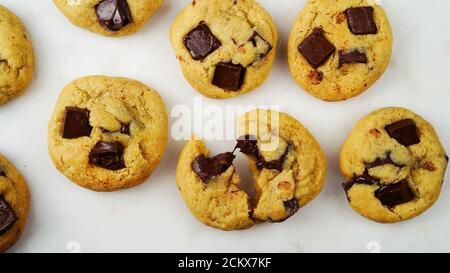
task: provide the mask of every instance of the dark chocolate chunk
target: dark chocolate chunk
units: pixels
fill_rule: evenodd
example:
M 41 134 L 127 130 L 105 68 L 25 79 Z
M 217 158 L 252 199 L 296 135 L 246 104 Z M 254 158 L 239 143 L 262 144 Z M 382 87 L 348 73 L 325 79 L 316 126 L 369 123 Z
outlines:
M 110 31 L 117 31 L 121 29 L 130 23 L 131 23 L 132 19 L 131 13 L 128 5 L 126 0 L 103 0 L 95 7 L 96 15 L 100 24 L 101 25 Z
M 448 155 L 445 155 L 446 162 L 447 161 L 449 161 L 449 159 Z
M 269 54 L 269 53 L 273 48 L 273 46 L 257 32 L 255 31 L 249 40 L 252 44 L 255 47 L 259 49 L 261 48 L 262 52 L 259 55 L 259 59 L 262 59 Z
M 120 132 L 120 133 L 128 135 L 130 135 L 130 124 L 125 124 L 121 127 Z
M 215 156 L 211 158 L 209 158 L 204 155 L 200 155 L 196 157 L 191 166 L 193 170 L 204 183 L 206 183 L 212 178 L 225 172 L 232 164 L 235 157 L 232 152 L 226 152 L 228 153 L 223 153 Z
M 412 119 L 404 119 L 406 120 L 401 120 L 387 126 L 385 128 L 390 137 L 395 139 L 401 144 L 408 147 L 409 146 L 420 143 L 420 139 L 418 130 L 415 123 Z
M 395 207 L 397 205 L 405 203 L 412 201 L 415 197 L 415 195 L 409 186 L 407 181 L 403 180 L 394 184 L 384 186 L 379 189 L 375 192 L 375 196 L 380 200 L 382 204 L 391 208 Z
M 352 49 L 350 50 L 340 50 L 338 51 L 339 59 L 339 68 L 346 64 L 351 64 L 362 63 L 367 64 L 367 58 L 366 53 L 357 49 Z
M 366 169 L 369 169 L 389 164 L 396 166 L 396 167 L 401 168 L 405 167 L 405 165 L 394 162 L 391 157 L 391 151 L 390 151 L 386 153 L 385 158 L 377 158 L 374 162 L 366 163 L 365 164 Z
M 213 79 L 212 84 L 216 86 L 225 90 L 232 91 L 238 91 L 241 87 L 244 81 L 245 76 L 246 72 L 246 68 L 239 64 L 227 63 L 223 63 L 221 62 L 216 65 Z
M 93 127 L 89 123 L 89 119 L 90 111 L 86 109 L 83 109 L 75 107 L 65 107 L 65 114 L 63 124 L 62 137 L 68 139 L 72 139 L 81 137 L 86 136 L 90 136 Z
M 125 168 L 123 156 L 124 148 L 122 144 L 118 142 L 109 142 L 99 141 L 94 147 L 91 151 L 89 155 L 89 161 L 90 163 L 99 167 L 111 170 L 117 170 Z
M 4 234 L 18 219 L 18 218 L 15 213 L 10 206 L 3 198 L 4 197 L 0 196 L 0 235 Z
M 327 40 L 327 39 L 323 34 L 323 30 L 320 28 L 315 28 L 313 33 L 306 37 L 304 41 L 298 47 L 299 51 L 314 68 L 318 68 L 321 65 L 326 62 L 329 57 L 336 51 L 335 46 Z
M 277 170 L 281 172 L 283 169 L 284 162 L 290 148 L 290 145 L 287 146 L 283 154 L 276 160 L 270 161 L 266 161 L 263 157 L 259 151 L 256 138 L 253 136 L 246 135 L 237 139 L 237 144 L 235 149 L 239 149 L 244 154 L 253 156 L 256 160 L 256 165 L 258 169 L 272 169 Z
M 5 170 L 0 168 L 0 176 L 7 177 Z
M 191 55 L 194 60 L 203 60 L 221 46 L 221 42 L 215 37 L 209 28 L 203 20 L 198 25 L 198 26 L 189 32 L 184 38 L 184 43 Z
M 351 32 L 356 35 L 376 34 L 378 31 L 376 24 L 374 20 L 374 14 L 373 16 L 374 9 L 370 5 L 366 7 L 359 7 L 349 8 L 344 12 L 347 18 L 348 26 Z
M 364 174 L 360 176 L 356 176 L 354 177 L 350 180 L 342 184 L 343 187 L 346 192 L 351 189 L 351 187 L 355 184 L 374 185 L 380 184 L 380 181 L 377 179 L 369 175 L 368 171 L 366 170 Z
M 287 212 L 289 213 L 285 219 L 287 219 L 292 216 L 299 210 L 299 206 L 298 202 L 296 198 L 294 198 L 288 201 L 285 201 L 283 202 Z

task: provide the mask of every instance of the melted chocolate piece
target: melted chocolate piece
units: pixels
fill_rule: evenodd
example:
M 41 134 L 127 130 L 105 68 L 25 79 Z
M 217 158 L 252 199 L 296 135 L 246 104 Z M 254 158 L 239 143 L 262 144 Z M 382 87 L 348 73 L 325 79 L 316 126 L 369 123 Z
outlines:
M 117 31 L 121 29 L 130 23 L 131 23 L 132 19 L 131 13 L 128 5 L 126 0 L 103 0 L 95 7 L 96 15 L 100 24 L 108 30 L 111 31 Z
M 385 129 L 391 138 L 393 138 L 403 145 L 407 147 L 416 144 L 420 143 L 420 139 L 418 130 L 415 123 L 412 119 L 405 119 L 396 122 L 385 127 Z
M 7 177 L 5 170 L 1 169 L 0 170 L 0 176 Z
M 89 123 L 90 110 L 73 107 L 66 107 L 65 110 L 62 133 L 62 137 L 68 139 L 73 139 L 86 136 L 90 136 L 92 130 L 92 126 Z
M 394 184 L 383 186 L 375 192 L 375 196 L 380 200 L 382 204 L 390 208 L 392 208 L 400 204 L 406 203 L 412 201 L 415 197 L 415 195 L 409 186 L 407 181 L 403 180 Z
M 215 68 L 214 76 L 212 82 L 212 84 L 218 87 L 228 91 L 239 91 L 244 81 L 245 76 L 246 72 L 246 68 L 239 64 L 227 63 L 218 63 Z
M 266 161 L 259 151 L 256 138 L 254 136 L 250 136 L 246 135 L 237 139 L 237 144 L 235 149 L 239 149 L 244 154 L 253 156 L 256 160 L 256 165 L 258 169 L 272 169 L 277 170 L 281 172 L 283 169 L 284 162 L 290 148 L 290 145 L 287 146 L 284 152 L 279 159 L 271 161 Z
M 5 232 L 9 230 L 14 223 L 18 220 L 18 218 L 15 213 L 10 206 L 3 198 L 0 194 L 0 235 L 4 234 Z
M 334 53 L 336 49 L 334 45 L 327 40 L 323 34 L 323 30 L 320 28 L 315 28 L 313 33 L 306 37 L 304 41 L 299 45 L 298 50 L 313 67 L 317 68 L 327 61 L 330 56 Z
M 366 170 L 363 175 L 354 177 L 350 180 L 342 184 L 343 187 L 346 192 L 351 189 L 354 184 L 376 185 L 379 184 L 380 184 L 380 180 L 369 175 L 368 171 Z
M 367 57 L 365 53 L 357 49 L 353 49 L 349 50 L 340 50 L 338 51 L 339 61 L 339 68 L 346 64 L 351 64 L 362 63 L 367 64 Z
M 374 20 L 373 14 L 374 10 L 370 5 L 366 7 L 359 7 L 349 8 L 344 12 L 347 18 L 348 26 L 350 30 L 353 34 L 358 35 L 377 34 L 378 30 Z
M 203 182 L 206 183 L 212 178 L 225 172 L 232 164 L 235 157 L 231 152 L 219 154 L 211 158 L 209 158 L 204 155 L 200 155 L 195 158 L 191 165 L 192 169 Z
M 294 198 L 288 201 L 285 201 L 283 202 L 286 209 L 288 213 L 287 218 L 286 216 L 285 220 L 289 218 L 295 214 L 299 209 L 299 205 L 297 199 Z
M 184 43 L 189 52 L 194 60 L 203 60 L 221 46 L 221 42 L 215 37 L 209 28 L 204 21 L 201 21 L 198 26 L 189 32 L 184 38 Z
M 388 153 L 387 151 L 385 158 L 381 159 L 382 158 L 378 158 L 373 162 L 369 163 L 365 163 L 366 170 L 367 169 L 369 169 L 389 164 L 393 165 L 399 168 L 401 168 L 405 167 L 405 165 L 399 164 L 393 161 L 391 157 L 392 152 L 390 150 Z
M 120 130 L 120 133 L 128 135 L 130 135 L 130 124 L 124 124 Z
M 254 47 L 258 47 L 258 46 L 259 43 L 263 43 L 267 49 L 262 53 L 260 53 L 259 58 L 260 59 L 262 59 L 266 57 L 273 48 L 273 46 L 257 32 L 255 31 L 249 40 L 252 44 Z
M 109 142 L 99 141 L 94 147 L 91 151 L 89 155 L 89 161 L 90 163 L 99 167 L 111 170 L 117 170 L 122 169 L 126 167 L 124 163 L 123 154 L 124 148 L 122 144 L 118 142 Z

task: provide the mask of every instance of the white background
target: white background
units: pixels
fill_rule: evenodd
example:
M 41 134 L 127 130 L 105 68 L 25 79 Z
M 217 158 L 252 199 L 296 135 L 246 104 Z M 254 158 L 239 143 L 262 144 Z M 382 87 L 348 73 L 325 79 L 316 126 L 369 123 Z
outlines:
M 280 42 L 273 71 L 265 84 L 257 90 L 241 97 L 225 101 L 203 99 L 205 105 L 279 105 L 281 109 L 299 119 L 316 137 L 327 155 L 328 169 L 325 188 L 319 197 L 286 222 L 279 224 L 262 224 L 245 231 L 223 232 L 207 227 L 193 218 L 184 204 L 175 184 L 175 171 L 178 154 L 184 142 L 170 140 L 163 160 L 151 178 L 141 186 L 114 193 L 98 193 L 83 189 L 69 181 L 55 169 L 47 153 L 47 124 L 59 92 L 69 81 L 85 75 L 100 74 L 123 76 L 137 79 L 159 91 L 165 101 L 169 112 L 175 106 L 181 104 L 192 106 L 194 98 L 200 96 L 183 78 L 169 41 L 169 31 L 173 18 L 189 1 L 166 0 L 164 6 L 149 22 L 141 32 L 125 38 L 106 38 L 72 26 L 50 0 L 0 0 L 0 3 L 12 10 L 22 19 L 30 34 L 37 57 L 37 69 L 35 80 L 23 96 L 0 107 L 0 151 L 14 163 L 27 179 L 32 195 L 30 216 L 23 237 L 10 251 L 17 252 L 70 252 L 71 246 L 80 246 L 82 252 L 135 252 L 331 252 L 369 252 L 367 247 L 370 241 L 378 241 L 382 252 L 397 251 L 450 251 L 450 188 L 445 184 L 440 200 L 425 214 L 407 222 L 390 225 L 376 224 L 360 216 L 348 207 L 345 195 L 340 185 L 343 179 L 338 170 L 338 154 L 340 146 L 356 121 L 377 108 L 388 106 L 404 106 L 415 111 L 433 124 L 447 150 L 450 143 L 449 108 L 450 88 L 450 33 L 448 29 L 448 14 L 450 1 L 440 0 L 427 1 L 413 0 L 382 1 L 394 29 L 394 49 L 392 62 L 382 79 L 363 95 L 345 102 L 326 103 L 312 97 L 300 89 L 291 78 L 286 59 L 286 44 L 292 21 L 304 5 L 305 0 L 261 0 L 262 5 L 271 13 L 278 27 Z M 230 148 L 232 144 L 214 141 L 207 143 L 215 154 Z M 240 158 L 239 169 L 245 179 L 250 179 L 245 167 L 246 163 Z

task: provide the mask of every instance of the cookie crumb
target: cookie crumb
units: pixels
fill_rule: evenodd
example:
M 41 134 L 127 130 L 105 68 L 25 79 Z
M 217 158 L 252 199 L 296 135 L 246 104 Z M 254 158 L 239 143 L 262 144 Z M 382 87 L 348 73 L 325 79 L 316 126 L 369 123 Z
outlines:
M 378 129 L 374 128 L 375 129 L 371 129 L 369 132 L 369 133 L 377 138 L 381 136 L 381 133 Z
M 425 163 L 423 167 L 424 169 L 429 171 L 432 172 L 436 170 L 436 169 L 435 165 L 431 162 L 429 162 L 429 161 Z
M 338 13 L 337 12 L 335 19 L 336 17 L 336 22 L 337 24 L 341 24 L 346 18 L 345 14 L 342 12 Z

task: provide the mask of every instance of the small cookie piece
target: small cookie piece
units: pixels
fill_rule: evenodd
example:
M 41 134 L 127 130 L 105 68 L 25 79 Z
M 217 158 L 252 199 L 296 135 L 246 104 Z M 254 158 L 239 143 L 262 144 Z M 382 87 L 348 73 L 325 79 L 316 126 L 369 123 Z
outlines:
M 24 229 L 28 215 L 30 203 L 30 198 L 27 185 L 23 177 L 18 171 L 7 159 L 0 155 L 0 252 L 3 252 L 13 246 L 20 237 Z
M 195 138 L 188 142 L 181 152 L 177 168 L 177 184 L 184 199 L 191 212 L 202 222 L 212 227 L 224 230 L 231 230 L 247 228 L 257 223 L 264 222 L 282 222 L 290 217 L 319 194 L 323 186 L 326 168 L 324 155 L 319 145 L 304 127 L 297 121 L 288 115 L 276 112 L 259 110 L 245 114 L 239 123 L 241 136 L 237 140 L 237 144 L 233 152 L 227 152 L 211 157 L 203 142 Z M 241 181 L 232 164 L 238 150 L 249 157 L 251 171 L 254 175 L 256 198 L 255 203 L 251 204 L 249 196 L 239 188 Z
M 433 128 L 429 123 L 415 113 L 403 108 L 383 108 L 370 114 L 358 122 L 343 145 L 340 154 L 340 167 L 342 172 L 347 180 L 343 185 L 351 207 L 366 218 L 383 223 L 392 223 L 410 219 L 422 213 L 432 206 L 439 197 L 448 161 L 448 157 Z
M 358 95 L 366 90 L 380 78 L 389 64 L 392 48 L 392 31 L 387 17 L 382 7 L 373 1 L 365 0 L 360 1 L 354 0 L 309 0 L 305 7 L 295 20 L 288 42 L 288 60 L 291 73 L 296 82 L 305 90 L 314 96 L 326 101 L 341 101 Z
M 255 0 L 194 0 L 176 18 L 173 23 L 170 34 L 172 45 L 185 77 L 194 88 L 207 97 L 221 99 L 239 96 L 256 88 L 263 83 L 269 74 L 274 60 L 277 44 L 277 33 L 271 17 Z
M 0 5 L 0 105 L 5 103 L 22 94 L 29 85 L 33 77 L 35 65 L 34 55 L 30 39 L 20 19 L 2 5 Z
M 153 14 L 159 9 L 164 0 L 53 0 L 55 4 L 66 17 L 75 25 L 93 32 L 106 36 L 125 36 L 139 31 Z
M 100 76 L 83 77 L 74 81 L 65 87 L 60 96 L 49 124 L 48 139 L 48 147 L 50 155 L 57 169 L 72 181 L 83 187 L 97 191 L 113 191 L 138 185 L 148 178 L 156 167 L 163 156 L 167 142 L 168 119 L 164 104 L 158 93 L 139 82 L 124 78 Z

